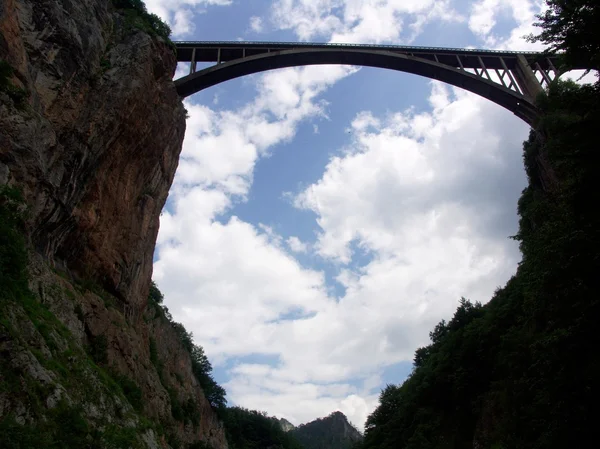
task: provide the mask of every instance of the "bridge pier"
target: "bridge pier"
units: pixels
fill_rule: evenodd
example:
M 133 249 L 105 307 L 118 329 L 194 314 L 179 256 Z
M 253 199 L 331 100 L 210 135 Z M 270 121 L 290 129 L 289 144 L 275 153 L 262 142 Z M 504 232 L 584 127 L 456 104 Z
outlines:
M 196 72 L 196 48 L 195 47 L 192 51 L 192 54 L 190 66 L 190 75 Z
M 514 73 L 517 83 L 523 94 L 525 96 L 534 104 L 538 95 L 544 91 L 543 87 L 536 77 L 534 72 L 530 67 L 524 55 L 520 54 L 516 56 L 516 64 L 514 69 Z

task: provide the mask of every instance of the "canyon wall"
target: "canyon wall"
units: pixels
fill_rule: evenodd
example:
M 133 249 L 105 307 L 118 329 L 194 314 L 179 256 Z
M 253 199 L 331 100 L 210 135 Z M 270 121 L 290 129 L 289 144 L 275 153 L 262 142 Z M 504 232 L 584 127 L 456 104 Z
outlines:
M 177 167 L 185 129 L 185 109 L 172 84 L 176 61 L 172 44 L 150 31 L 137 11 L 117 9 L 111 0 L 0 0 L 0 188 L 16 188 L 23 196 L 24 221 L 21 228 L 28 257 L 27 293 L 3 284 L 0 292 L 0 438 L 21 438 L 19 447 L 27 447 L 29 433 L 40 439 L 31 447 L 68 436 L 67 448 L 93 441 L 100 447 L 199 447 L 227 448 L 224 430 L 192 371 L 190 356 L 164 307 L 147 300 L 159 218 Z M 0 210 L 11 202 L 1 197 Z M 12 264 L 8 256 L 0 263 Z
M 34 246 L 49 261 L 69 271 L 79 278 L 94 280 L 124 301 L 139 306 L 146 299 L 159 217 L 176 169 L 185 129 L 185 110 L 171 82 L 176 65 L 173 49 L 166 43 L 137 29 L 132 17 L 115 11 L 110 0 L 0 0 L 0 57 L 14 68 L 13 84 L 26 91 L 27 97 L 20 107 L 2 106 L 0 113 L 0 178 L 21 188 L 30 207 L 30 228 Z

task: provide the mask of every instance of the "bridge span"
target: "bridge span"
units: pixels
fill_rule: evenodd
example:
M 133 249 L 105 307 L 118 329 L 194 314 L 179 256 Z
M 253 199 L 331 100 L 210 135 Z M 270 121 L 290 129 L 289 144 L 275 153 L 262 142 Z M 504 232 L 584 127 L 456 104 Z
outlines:
M 336 64 L 377 67 L 410 73 L 441 81 L 475 93 L 506 108 L 532 126 L 537 116 L 535 98 L 549 84 L 560 75 L 558 56 L 534 52 L 518 52 L 469 49 L 346 44 L 285 43 L 279 42 L 225 42 L 201 41 L 197 42 L 175 42 L 178 62 L 190 62 L 190 74 L 174 81 L 178 92 L 185 97 L 225 81 L 250 74 L 287 67 L 326 64 Z M 197 62 L 215 62 L 213 66 L 197 71 Z

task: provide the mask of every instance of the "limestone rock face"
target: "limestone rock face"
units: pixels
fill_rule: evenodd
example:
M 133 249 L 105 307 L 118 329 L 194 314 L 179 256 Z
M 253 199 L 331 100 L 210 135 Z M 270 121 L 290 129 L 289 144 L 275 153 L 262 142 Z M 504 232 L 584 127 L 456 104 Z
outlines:
M 148 302 L 140 320 L 128 319 L 128 307 L 104 291 L 91 291 L 83 285 L 72 282 L 50 269 L 40 255 L 32 254 L 29 262 L 30 290 L 34 296 L 23 301 L 3 301 L 0 315 L 0 422 L 12 415 L 25 433 L 39 431 L 40 438 L 47 434 L 48 428 L 42 423 L 60 423 L 56 416 L 56 410 L 66 406 L 86 420 L 90 429 L 105 432 L 93 447 L 116 447 L 106 445 L 106 428 L 126 433 L 128 429 L 138 436 L 135 448 L 162 449 L 177 447 L 173 442 L 177 441 L 185 447 L 203 442 L 213 449 L 228 449 L 223 426 L 206 398 L 200 385 L 193 373 L 189 354 L 182 347 L 180 337 L 160 306 Z M 127 379 L 130 390 L 139 389 L 139 399 L 133 402 L 122 379 Z M 175 410 L 186 406 L 194 413 L 176 416 Z M 43 437 L 38 447 L 46 447 Z M 115 382 L 125 389 L 115 388 Z
M 35 297 L 27 307 L 14 301 L 0 310 L 0 350 L 1 366 L 18 385 L 29 382 L 21 392 L 16 388 L 0 391 L 0 418 L 12 414 L 19 425 L 38 425 L 60 405 L 76 407 L 92 428 L 119 431 L 135 429 L 147 448 L 168 448 L 172 440 L 187 445 L 205 441 L 216 449 L 227 449 L 224 430 L 192 371 L 191 359 L 164 310 L 147 302 L 159 217 L 175 173 L 184 135 L 186 113 L 171 81 L 177 62 L 171 45 L 136 28 L 129 14 L 114 9 L 111 0 L 0 0 L 0 63 L 11 65 L 10 87 L 28 93 L 20 102 L 0 83 L 0 183 L 19 187 L 28 206 L 27 236 L 35 251 L 30 257 L 29 286 Z M 125 398 L 106 373 L 139 389 L 140 398 Z M 193 403 L 195 418 L 175 416 L 174 409 Z
M 66 269 L 81 279 L 93 280 L 132 306 L 141 308 L 147 295 L 160 212 L 165 202 L 177 165 L 185 129 L 185 110 L 171 83 L 177 60 L 169 45 L 138 30 L 107 0 L 0 0 L 0 56 L 14 68 L 13 84 L 26 90 L 28 95 L 23 105 L 15 105 L 5 94 L 0 102 L 0 177 L 22 189 L 30 208 L 29 225 L 34 246 L 51 263 Z

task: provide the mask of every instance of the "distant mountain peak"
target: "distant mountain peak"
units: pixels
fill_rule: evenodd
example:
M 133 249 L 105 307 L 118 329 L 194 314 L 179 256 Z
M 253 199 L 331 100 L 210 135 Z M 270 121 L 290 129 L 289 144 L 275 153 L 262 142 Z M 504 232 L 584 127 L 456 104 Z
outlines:
M 345 415 L 340 411 L 335 411 L 326 417 L 317 419 L 313 421 L 299 426 L 292 430 L 291 432 L 305 449 L 350 449 L 358 441 L 362 439 L 362 434 L 353 426 Z
M 296 428 L 294 425 L 284 418 L 275 418 L 277 417 L 273 418 L 277 421 L 284 432 L 288 432 Z

